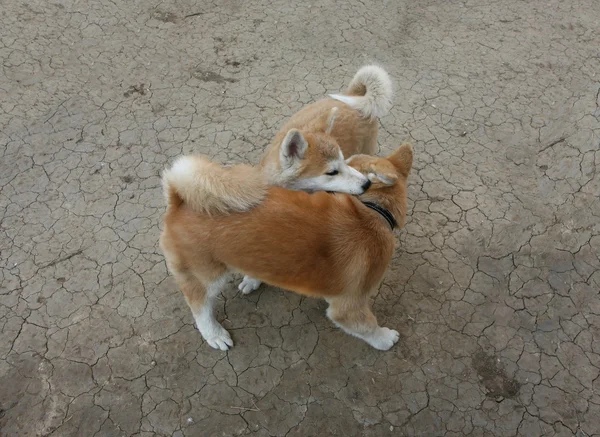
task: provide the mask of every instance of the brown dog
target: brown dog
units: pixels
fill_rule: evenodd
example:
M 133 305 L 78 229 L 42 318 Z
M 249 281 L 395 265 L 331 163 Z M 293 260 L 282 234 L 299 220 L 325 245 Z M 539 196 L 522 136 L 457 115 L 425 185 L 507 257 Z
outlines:
M 213 313 L 213 300 L 220 292 L 232 272 L 241 272 L 273 285 L 305 295 L 325 298 L 329 303 L 328 316 L 338 326 L 381 350 L 387 350 L 398 341 L 398 332 L 378 325 L 370 307 L 369 297 L 377 290 L 394 251 L 395 243 L 393 228 L 404 223 L 406 211 L 406 183 L 412 164 L 413 153 L 411 145 L 403 145 L 387 159 L 359 154 L 349 159 L 349 165 L 368 177 L 372 184 L 369 190 L 358 198 L 345 194 L 307 193 L 266 186 L 261 173 L 250 167 L 241 165 L 225 168 L 199 157 L 182 157 L 164 173 L 163 179 L 168 205 L 160 243 L 169 267 L 186 298 L 201 334 L 212 347 L 225 350 L 233 345 L 230 335 L 216 320 Z
M 307 191 L 332 191 L 356 194 L 356 174 L 349 170 L 343 159 L 355 154 L 375 154 L 377 148 L 378 118 L 387 114 L 391 106 L 392 86 L 388 73 L 380 67 L 373 65 L 368 65 L 359 69 L 353 78 L 344 94 L 334 95 L 308 105 L 292 116 L 282 127 L 268 147 L 262 160 L 260 166 L 269 184 L 291 189 Z

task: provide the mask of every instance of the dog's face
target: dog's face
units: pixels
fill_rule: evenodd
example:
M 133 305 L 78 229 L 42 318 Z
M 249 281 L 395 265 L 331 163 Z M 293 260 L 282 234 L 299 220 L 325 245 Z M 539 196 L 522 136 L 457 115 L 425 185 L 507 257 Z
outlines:
M 412 166 L 413 158 L 412 146 L 404 144 L 395 152 L 386 158 L 382 158 L 366 155 L 355 155 L 347 160 L 348 164 L 367 176 L 372 183 L 371 188 L 360 197 L 361 200 L 375 202 L 391 211 L 398 223 L 399 227 L 403 226 L 405 220 L 407 208 L 407 180 Z
M 282 143 L 280 150 L 280 160 L 282 172 L 288 183 L 285 188 L 306 191 L 331 191 L 358 195 L 364 193 L 371 183 L 365 175 L 348 165 L 345 161 L 339 146 L 331 136 L 319 133 L 308 133 L 304 134 L 293 128 L 288 133 Z
M 346 160 L 347 164 L 368 177 L 372 184 L 371 191 L 381 188 L 388 187 L 396 185 L 399 181 L 405 183 L 412 166 L 413 157 L 412 146 L 404 144 L 392 154 L 386 158 L 382 158 L 368 155 L 355 155 Z

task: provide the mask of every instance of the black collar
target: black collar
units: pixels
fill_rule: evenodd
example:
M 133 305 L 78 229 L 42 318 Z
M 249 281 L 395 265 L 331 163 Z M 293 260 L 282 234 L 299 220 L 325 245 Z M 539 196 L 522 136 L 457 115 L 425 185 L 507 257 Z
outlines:
M 393 231 L 398 225 L 397 221 L 395 220 L 390 211 L 372 202 L 362 201 L 364 205 L 380 214 L 388 223 Z

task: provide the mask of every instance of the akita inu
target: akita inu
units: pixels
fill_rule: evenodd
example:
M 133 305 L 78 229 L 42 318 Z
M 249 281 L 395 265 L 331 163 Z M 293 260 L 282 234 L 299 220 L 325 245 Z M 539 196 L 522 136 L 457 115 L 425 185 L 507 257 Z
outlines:
M 395 248 L 394 227 L 403 225 L 407 207 L 406 186 L 413 159 L 412 146 L 404 145 L 386 159 L 365 155 L 355 155 L 349 159 L 349 165 L 370 179 L 372 186 L 358 198 L 347 194 L 317 192 L 313 194 L 266 185 L 263 175 L 254 167 L 239 165 L 226 168 L 202 158 L 190 156 L 178 159 L 162 176 L 168 205 L 160 244 L 168 265 L 183 293 L 204 339 L 214 348 L 226 350 L 233 345 L 230 335 L 214 317 L 213 300 L 221 291 L 231 273 L 240 272 L 275 286 L 309 296 L 325 298 L 329 304 L 327 314 L 333 322 L 347 332 L 364 340 L 377 349 L 386 350 L 398 341 L 398 331 L 379 326 L 371 310 L 369 298 L 378 288 Z

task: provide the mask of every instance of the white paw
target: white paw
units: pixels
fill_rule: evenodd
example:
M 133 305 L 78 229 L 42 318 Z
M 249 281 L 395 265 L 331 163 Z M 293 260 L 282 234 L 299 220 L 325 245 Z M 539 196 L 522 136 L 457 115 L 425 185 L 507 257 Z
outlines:
M 196 320 L 196 326 L 198 326 L 198 330 L 204 339 L 208 343 L 210 347 L 224 351 L 233 346 L 233 341 L 226 329 L 222 327 L 220 323 L 215 320 L 203 324 L 201 320 Z
M 217 349 L 224 351 L 228 350 L 229 348 L 233 346 L 233 342 L 229 333 L 227 330 L 220 326 L 219 327 L 220 329 L 215 328 L 207 335 L 202 334 L 206 341 L 212 348 Z
M 244 276 L 243 280 L 241 282 L 238 287 L 239 290 L 244 294 L 249 294 L 257 289 L 258 289 L 262 282 L 248 276 Z
M 367 340 L 371 346 L 379 350 L 389 350 L 394 344 L 398 342 L 399 338 L 399 334 L 397 330 L 392 330 L 386 327 L 379 327 L 371 337 Z

